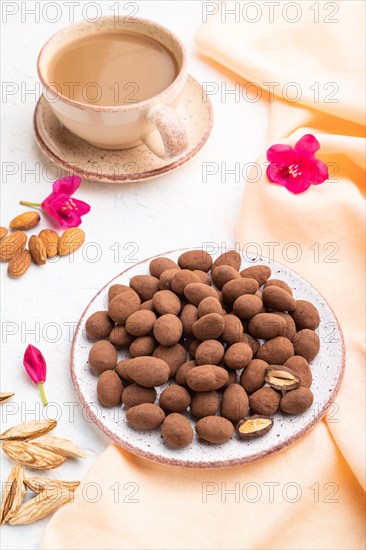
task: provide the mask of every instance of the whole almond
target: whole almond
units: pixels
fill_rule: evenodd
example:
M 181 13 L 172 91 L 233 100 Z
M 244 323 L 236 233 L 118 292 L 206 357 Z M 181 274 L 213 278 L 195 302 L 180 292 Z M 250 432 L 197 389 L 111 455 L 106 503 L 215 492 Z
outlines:
M 9 225 L 13 229 L 22 230 L 26 230 L 30 229 L 34 227 L 38 224 L 40 220 L 40 216 L 38 212 L 34 211 L 28 211 L 19 215 L 12 220 Z
M 11 277 L 18 277 L 22 276 L 26 272 L 29 267 L 31 260 L 31 256 L 27 248 L 22 250 L 18 251 L 15 255 L 10 258 L 8 265 L 8 275 Z
M 48 515 L 67 502 L 73 500 L 74 496 L 74 492 L 63 488 L 57 487 L 51 490 L 47 488 L 36 496 L 21 506 L 13 517 L 8 521 L 12 525 L 19 525 L 32 523 Z
M 85 238 L 85 232 L 78 228 L 70 228 L 65 231 L 60 238 L 58 246 L 58 252 L 60 256 L 64 256 L 72 253 L 82 246 L 84 242 Z
M 27 468 L 32 469 L 47 470 L 59 467 L 61 465 L 66 461 L 66 458 L 52 452 L 42 449 L 31 443 L 24 441 L 8 441 L 3 444 L 2 448 L 4 453 L 12 460 Z
M 58 253 L 59 235 L 53 230 L 49 229 L 45 229 L 40 232 L 38 236 L 45 246 L 46 252 L 48 258 L 56 256 Z
M 3 227 L 0 227 L 0 239 L 2 239 L 8 232 L 7 228 Z
M 25 248 L 27 240 L 27 236 L 24 232 L 20 231 L 15 231 L 17 232 L 12 233 L 1 239 L 0 244 L 0 261 L 7 261 L 19 251 Z
M 46 263 L 47 255 L 46 249 L 41 239 L 37 235 L 32 235 L 29 240 L 28 245 L 31 256 L 33 261 L 38 265 L 43 265 Z

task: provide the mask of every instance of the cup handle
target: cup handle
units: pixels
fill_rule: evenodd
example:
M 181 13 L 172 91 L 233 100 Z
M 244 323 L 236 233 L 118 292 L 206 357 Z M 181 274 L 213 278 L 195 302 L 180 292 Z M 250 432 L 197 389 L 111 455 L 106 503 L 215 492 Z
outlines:
M 171 160 L 179 156 L 186 151 L 188 144 L 188 137 L 183 124 L 179 116 L 175 110 L 162 104 L 158 104 L 147 113 L 147 118 L 155 127 L 158 131 L 160 135 L 163 147 L 159 149 L 159 146 L 151 138 L 151 136 L 146 136 L 143 140 L 150 150 L 159 157 L 165 160 Z

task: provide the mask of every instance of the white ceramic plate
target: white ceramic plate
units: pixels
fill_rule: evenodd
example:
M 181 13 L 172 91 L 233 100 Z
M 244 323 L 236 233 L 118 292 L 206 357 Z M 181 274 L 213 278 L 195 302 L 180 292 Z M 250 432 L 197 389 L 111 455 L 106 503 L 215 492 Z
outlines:
M 297 273 L 276 262 L 270 262 L 265 258 L 256 259 L 255 262 L 243 261 L 242 268 L 258 263 L 269 264 L 272 270 L 272 278 L 278 278 L 287 282 L 293 290 L 295 299 L 306 299 L 313 303 L 319 311 L 321 322 L 318 331 L 321 343 L 319 354 L 311 365 L 313 376 L 312 390 L 314 394 L 314 405 L 300 416 L 288 416 L 277 412 L 274 416 L 274 428 L 262 437 L 248 441 L 239 440 L 234 434 L 230 441 L 223 445 L 216 446 L 201 442 L 196 435 L 192 443 L 184 449 L 174 450 L 165 445 L 162 439 L 161 430 L 147 431 L 136 431 L 128 426 L 125 419 L 125 407 L 117 407 L 110 409 L 102 407 L 98 402 L 96 391 L 97 377 L 92 374 L 88 365 L 88 356 L 92 343 L 86 338 L 84 328 L 86 319 L 94 312 L 108 308 L 108 288 L 115 283 L 128 284 L 131 276 L 148 273 L 150 258 L 124 271 L 104 287 L 92 300 L 82 315 L 75 334 L 71 356 L 71 375 L 76 392 L 83 407 L 87 412 L 89 417 L 114 441 L 129 451 L 149 459 L 173 465 L 204 468 L 232 466 L 252 461 L 285 448 L 304 435 L 314 424 L 320 420 L 329 407 L 337 408 L 333 401 L 341 381 L 344 369 L 345 357 L 343 337 L 339 324 L 331 308 L 321 295 L 305 280 Z M 184 250 L 158 254 L 176 260 Z M 119 360 L 127 356 L 127 352 L 119 352 Z M 195 422 L 190 419 L 193 428 Z

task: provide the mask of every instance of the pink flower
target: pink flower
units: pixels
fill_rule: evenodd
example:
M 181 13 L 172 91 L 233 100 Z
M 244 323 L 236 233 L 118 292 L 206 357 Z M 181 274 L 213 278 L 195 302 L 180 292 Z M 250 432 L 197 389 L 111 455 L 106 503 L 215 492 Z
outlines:
M 77 176 L 68 176 L 55 181 L 53 184 L 53 191 L 41 204 L 31 202 L 21 201 L 20 204 L 31 206 L 40 206 L 47 214 L 56 219 L 61 226 L 66 228 L 79 226 L 82 222 L 81 217 L 90 211 L 90 206 L 85 202 L 72 198 L 73 193 L 77 190 L 82 180 Z
M 328 169 L 326 164 L 315 157 L 315 152 L 320 149 L 320 145 L 314 135 L 306 134 L 296 143 L 294 148 L 289 145 L 277 144 L 271 146 L 267 151 L 267 159 L 270 163 L 267 169 L 267 176 L 270 181 L 285 186 L 287 190 L 295 194 L 301 193 L 307 190 L 312 184 L 317 185 L 323 183 L 328 177 Z
M 28 345 L 24 354 L 23 360 L 23 364 L 27 373 L 32 381 L 39 386 L 43 403 L 45 405 L 47 405 L 47 400 L 44 391 L 43 384 L 46 379 L 46 362 L 40 350 L 32 345 Z
M 71 197 L 80 185 L 81 179 L 76 176 L 71 176 L 60 179 L 54 182 L 52 193 L 41 203 L 41 208 L 51 216 L 57 219 L 57 220 L 62 227 L 75 227 L 81 224 L 81 217 L 90 211 L 90 206 L 84 202 Z

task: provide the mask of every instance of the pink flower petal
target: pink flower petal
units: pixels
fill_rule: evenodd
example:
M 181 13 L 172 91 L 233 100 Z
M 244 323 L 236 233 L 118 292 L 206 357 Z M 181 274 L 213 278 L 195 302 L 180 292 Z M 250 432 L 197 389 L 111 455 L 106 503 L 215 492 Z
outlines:
M 281 173 L 281 169 L 282 171 L 284 167 L 282 164 L 272 163 L 267 167 L 266 173 L 268 178 L 271 182 L 277 183 L 281 185 L 286 186 L 287 180 Z
M 65 194 L 63 194 L 53 193 L 44 199 L 44 200 L 41 204 L 41 208 L 45 210 L 50 206 L 54 208 L 62 207 L 70 198 L 70 196 Z
M 312 134 L 308 134 L 301 137 L 293 149 L 289 145 L 277 144 L 270 147 L 267 152 L 267 158 L 270 162 L 266 172 L 269 180 L 276 183 L 283 185 L 291 192 L 295 194 L 301 193 L 308 189 L 311 184 L 318 185 L 328 178 L 328 170 L 326 164 L 314 156 L 316 152 L 320 149 L 320 145 L 317 139 Z
M 327 165 L 322 161 L 318 159 L 315 159 L 315 165 L 314 178 L 312 182 L 314 185 L 318 185 L 322 183 L 329 178 L 329 174 Z
M 86 203 L 77 199 L 72 198 L 71 194 L 79 185 L 81 181 L 79 177 L 69 177 L 55 182 L 53 186 L 53 191 L 41 204 L 42 209 L 52 217 L 54 217 L 61 226 L 66 228 L 79 226 L 82 222 L 81 217 L 90 211 L 90 206 Z
M 53 203 L 49 201 L 48 203 L 45 201 L 44 200 L 41 206 L 43 211 L 44 211 L 50 216 L 55 218 L 60 225 L 61 223 L 61 219 L 56 208 L 54 207 Z
M 65 210 L 67 211 L 58 210 L 57 215 L 60 225 L 64 228 L 76 227 L 80 225 L 82 221 L 80 215 L 74 210 Z
M 328 176 L 328 170 L 326 165 L 321 161 L 315 158 L 307 159 L 307 162 L 302 162 L 302 177 L 307 179 L 311 184 L 319 184 L 323 182 Z
M 320 149 L 320 145 L 317 139 L 311 134 L 306 134 L 300 138 L 295 145 L 294 149 L 296 153 L 306 158 L 308 158 L 315 154 L 315 152 Z
M 287 181 L 285 186 L 287 190 L 294 194 L 299 194 L 307 190 L 311 185 L 311 184 L 306 178 L 300 177 L 299 178 L 289 179 Z
M 288 145 L 279 144 L 275 144 L 270 147 L 267 151 L 267 160 L 270 162 L 281 163 L 285 164 L 290 163 L 297 157 L 294 153 L 294 149 Z
M 91 209 L 90 205 L 84 202 L 74 198 L 72 200 L 75 205 L 77 209 L 78 214 L 81 216 L 87 214 L 90 210 Z
M 77 176 L 68 176 L 55 181 L 53 184 L 53 190 L 52 194 L 59 194 L 61 193 L 70 196 L 78 189 L 81 183 L 81 178 Z
M 31 379 L 35 383 L 44 382 L 46 379 L 46 362 L 42 354 L 39 349 L 32 345 L 28 345 L 24 354 L 23 363 L 27 373 Z

